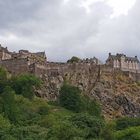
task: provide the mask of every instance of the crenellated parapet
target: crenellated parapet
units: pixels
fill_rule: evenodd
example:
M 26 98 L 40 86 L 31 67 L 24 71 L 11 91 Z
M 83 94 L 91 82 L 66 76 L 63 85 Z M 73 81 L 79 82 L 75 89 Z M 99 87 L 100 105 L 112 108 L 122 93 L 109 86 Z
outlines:
M 133 57 L 128 57 L 124 54 L 120 54 L 112 55 L 110 52 L 108 58 L 105 64 L 102 63 L 98 58 L 94 57 L 92 58 L 80 59 L 76 57 L 72 57 L 69 61 L 64 63 L 58 62 L 48 62 L 46 57 L 45 52 L 38 52 L 34 53 L 30 52 L 27 50 L 19 50 L 19 52 L 10 52 L 5 46 L 5 48 L 0 45 L 0 66 L 6 67 L 9 72 L 13 74 L 30 73 L 34 74 L 40 77 L 43 77 L 43 75 L 54 76 L 65 75 L 69 73 L 78 72 L 79 74 L 83 72 L 84 71 L 88 73 L 89 71 L 94 72 L 95 69 L 98 70 L 104 71 L 112 73 L 113 70 L 119 70 L 128 73 L 130 77 L 134 77 L 134 75 L 140 79 L 140 69 L 140 63 L 137 56 Z

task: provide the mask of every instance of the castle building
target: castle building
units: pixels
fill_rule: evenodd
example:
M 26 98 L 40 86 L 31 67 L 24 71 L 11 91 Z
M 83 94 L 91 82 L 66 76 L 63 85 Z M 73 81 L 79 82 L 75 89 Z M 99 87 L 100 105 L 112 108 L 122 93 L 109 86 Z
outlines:
M 33 73 L 37 75 L 39 75 L 45 71 L 46 71 L 46 63 L 47 59 L 45 53 L 46 52 L 42 52 L 32 53 L 27 50 L 19 50 L 19 52 L 9 52 L 9 51 L 6 46 L 6 48 L 5 48 L 0 45 L 0 66 L 5 67 L 8 71 L 9 72 L 13 74 L 29 73 Z
M 0 45 L 0 60 L 4 60 L 11 59 L 11 54 L 8 50 L 6 46 L 5 48 L 1 46 L 1 43 Z
M 92 58 L 88 58 L 81 60 L 81 62 L 88 63 L 93 63 L 97 65 L 101 65 L 102 63 L 98 58 L 94 57 Z
M 112 68 L 119 69 L 123 71 L 137 72 L 140 71 L 140 63 L 137 57 L 138 56 L 132 57 L 127 57 L 127 56 L 123 54 L 120 54 L 112 55 L 110 52 L 108 58 L 106 61 L 106 65 L 108 65 L 112 67 Z

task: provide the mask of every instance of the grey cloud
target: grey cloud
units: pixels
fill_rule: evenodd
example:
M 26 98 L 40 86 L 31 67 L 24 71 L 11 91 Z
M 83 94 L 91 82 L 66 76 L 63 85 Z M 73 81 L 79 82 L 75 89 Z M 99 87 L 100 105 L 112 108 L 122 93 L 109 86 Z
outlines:
M 140 1 L 137 0 L 137 1 L 134 7 L 129 12 L 127 16 L 121 16 L 115 19 L 111 19 L 104 22 L 100 28 L 100 33 L 98 37 L 97 36 L 98 40 L 96 43 L 96 46 L 102 47 L 102 52 L 104 51 L 116 53 L 116 52 L 125 53 L 128 55 L 137 55 L 140 57 L 139 53 L 140 51 L 140 39 L 139 41 L 140 35 L 140 19 L 139 15 L 140 9 L 139 11 Z
M 14 4 L 12 0 L 0 0 L 0 7 L 1 5 L 0 13 L 1 17 L 0 28 L 1 33 L 0 36 L 1 41 L 11 49 L 9 50 L 28 49 L 34 51 L 43 51 L 45 50 L 49 60 L 59 61 L 63 61 L 67 60 L 70 56 L 76 55 L 80 57 L 93 57 L 94 55 L 102 59 L 106 58 L 108 52 L 124 52 L 131 55 L 138 54 L 137 50 L 139 50 L 140 44 L 139 38 L 140 34 L 139 30 L 140 30 L 139 8 L 140 2 L 137 0 L 136 6 L 129 12 L 128 16 L 121 16 L 116 19 L 110 19 L 110 15 L 112 14 L 112 9 L 104 2 L 98 2 L 91 5 L 91 9 L 90 14 L 86 12 L 85 8 L 81 7 L 80 4 L 82 0 L 71 0 L 65 5 L 63 0 L 24 0 L 25 1 L 18 0 L 14 0 Z M 10 34 L 15 35 L 17 39 L 9 39 L 8 36 Z
M 11 0 L 0 0 L 0 10 L 1 20 L 0 25 L 1 29 L 3 27 L 7 28 L 12 24 L 16 23 L 16 24 L 33 17 L 35 16 L 34 14 L 36 10 L 38 7 L 39 1 L 37 0 L 32 1 L 26 0 L 13 0 L 15 1 Z

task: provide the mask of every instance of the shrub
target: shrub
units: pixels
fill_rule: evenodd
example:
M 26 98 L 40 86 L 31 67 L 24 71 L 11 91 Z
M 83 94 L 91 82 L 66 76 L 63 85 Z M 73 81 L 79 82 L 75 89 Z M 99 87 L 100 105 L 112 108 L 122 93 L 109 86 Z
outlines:
M 82 104 L 81 108 L 82 106 L 82 111 L 86 112 L 93 116 L 101 117 L 101 109 L 100 104 L 96 101 L 91 99 L 87 96 L 83 96 L 81 97 L 82 101 Z
M 10 118 L 8 119 L 15 122 L 16 120 L 16 110 L 15 99 L 14 95 L 15 97 L 15 92 L 11 89 L 12 88 L 8 86 L 6 87 L 5 88 L 2 94 L 3 104 L 3 109 L 4 115 L 8 118 Z
M 82 132 L 85 132 L 85 138 L 88 139 L 95 138 L 99 138 L 101 137 L 101 133 L 103 129 L 104 125 L 104 121 L 103 120 L 96 117 L 94 117 L 90 115 L 82 113 L 83 114 L 76 114 L 71 117 L 70 120 L 72 123 L 74 125 L 84 131 Z
M 81 102 L 80 95 L 81 91 L 76 87 L 69 85 L 65 84 L 61 87 L 60 91 L 59 100 L 60 105 L 65 108 L 72 111 L 77 112 L 79 112 L 81 108 Z
M 5 68 L 0 67 L 0 95 L 2 93 L 4 89 L 8 84 L 8 73 Z
M 23 74 L 25 75 L 21 75 L 13 78 L 12 81 L 12 88 L 15 90 L 16 94 L 21 94 L 25 97 L 29 99 L 33 99 L 34 95 L 34 88 L 40 86 L 41 84 L 41 80 L 33 75 L 29 74 Z
M 38 114 L 39 113 L 41 115 L 47 115 L 48 113 L 48 107 L 46 106 L 42 106 L 40 107 L 39 108 Z
M 48 133 L 47 140 L 78 140 L 79 137 L 79 140 L 81 140 L 80 138 L 84 137 L 82 136 L 83 134 L 79 129 L 75 127 L 70 123 L 66 121 L 64 122 L 64 121 L 59 124 L 57 124 L 49 129 Z
M 140 126 L 140 118 L 130 118 L 124 117 L 126 118 L 121 118 L 116 121 L 116 128 L 117 130 L 121 130 L 125 129 L 129 127 L 136 126 Z
M 70 63 L 79 62 L 80 60 L 81 59 L 75 56 L 74 56 L 66 62 Z
M 10 136 L 8 136 L 12 125 L 10 124 L 9 120 L 5 118 L 0 114 L 0 140 L 13 140 L 11 139 L 6 138 L 8 137 Z
M 140 126 L 138 127 L 131 127 L 121 131 L 119 131 L 115 134 L 116 136 L 116 140 L 140 140 Z
M 107 124 L 106 122 L 104 129 L 103 127 L 102 136 L 104 139 L 105 140 L 116 140 L 115 137 L 114 133 L 115 131 L 115 125 L 117 125 L 113 122 L 108 122 Z

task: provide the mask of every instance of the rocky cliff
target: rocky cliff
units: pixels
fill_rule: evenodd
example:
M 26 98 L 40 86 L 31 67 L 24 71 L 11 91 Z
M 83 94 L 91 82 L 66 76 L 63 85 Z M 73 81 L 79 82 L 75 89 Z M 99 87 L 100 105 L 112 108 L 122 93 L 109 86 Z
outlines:
M 51 76 L 47 74 L 43 75 L 42 78 L 44 82 L 44 84 L 42 88 L 36 92 L 36 95 L 40 97 L 45 98 L 49 100 L 56 100 L 59 94 L 59 90 L 62 85 L 64 81 L 66 81 L 71 84 L 77 86 L 82 90 L 83 94 L 87 94 L 91 98 L 95 99 L 100 102 L 100 103 L 102 107 L 102 111 L 105 117 L 111 119 L 118 117 L 125 116 L 133 116 L 131 117 L 139 116 L 140 118 L 140 84 L 135 82 L 120 71 L 114 71 L 114 70 L 103 67 L 97 66 L 94 64 L 72 64 L 67 66 L 66 70 L 59 68 L 58 67 L 59 71 L 57 74 L 52 74 Z

